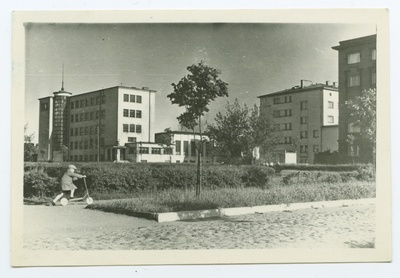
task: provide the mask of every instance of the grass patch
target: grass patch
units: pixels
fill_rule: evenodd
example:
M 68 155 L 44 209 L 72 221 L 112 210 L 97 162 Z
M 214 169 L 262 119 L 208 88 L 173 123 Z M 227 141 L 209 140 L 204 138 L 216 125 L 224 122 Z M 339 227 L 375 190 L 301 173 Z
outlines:
M 97 201 L 86 208 L 101 210 L 110 212 L 129 211 L 154 213 L 211 209 L 222 208 L 280 204 L 286 204 L 303 202 L 324 201 L 347 199 L 371 198 L 375 197 L 375 182 L 367 182 L 353 181 L 348 183 L 329 183 L 307 184 L 296 184 L 287 186 L 275 185 L 268 189 L 256 188 L 231 188 L 209 189 L 203 190 L 201 196 L 195 197 L 193 190 L 181 190 L 175 189 L 156 192 L 143 192 L 129 198 L 114 200 L 109 200 Z

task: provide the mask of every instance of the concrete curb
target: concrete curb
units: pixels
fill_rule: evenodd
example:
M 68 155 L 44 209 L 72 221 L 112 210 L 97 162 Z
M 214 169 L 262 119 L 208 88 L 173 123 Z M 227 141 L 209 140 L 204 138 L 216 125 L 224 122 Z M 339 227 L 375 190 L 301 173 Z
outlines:
M 209 210 L 187 211 L 178 212 L 158 213 L 155 218 L 159 222 L 167 222 L 183 220 L 193 220 L 214 217 L 233 216 L 256 213 L 260 213 L 290 211 L 302 209 L 307 209 L 311 208 L 316 209 L 332 207 L 344 207 L 356 205 L 376 204 L 376 198 L 369 198 L 367 199 L 351 199 L 347 200 L 325 201 L 316 202 L 298 203 L 289 204 L 271 205 L 249 207 L 229 208 L 225 208 Z

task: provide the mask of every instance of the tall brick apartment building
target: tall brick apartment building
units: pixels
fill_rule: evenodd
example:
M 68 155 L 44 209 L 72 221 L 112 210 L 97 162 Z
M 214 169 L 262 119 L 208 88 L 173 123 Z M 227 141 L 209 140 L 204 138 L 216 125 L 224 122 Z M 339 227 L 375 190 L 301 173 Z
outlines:
M 371 162 L 373 158 L 372 151 L 373 146 L 367 141 L 361 138 L 359 128 L 353 126 L 348 120 L 348 112 L 346 108 L 346 103 L 352 102 L 356 96 L 360 96 L 365 89 L 376 88 L 376 35 L 370 36 L 362 37 L 339 42 L 339 45 L 331 48 L 338 51 L 339 75 L 339 152 L 340 156 L 344 162 L 354 161 L 359 162 Z M 351 133 L 355 139 L 352 145 L 349 144 L 347 138 Z
M 42 154 L 38 159 L 46 161 L 50 160 L 57 161 L 67 160 L 72 161 L 112 161 L 116 159 L 114 147 L 118 144 L 123 146 L 127 143 L 139 142 L 149 142 L 153 140 L 154 136 L 155 108 L 155 91 L 146 87 L 142 88 L 119 86 L 98 90 L 76 95 L 65 91 L 62 85 L 61 91 L 52 93 L 55 95 L 39 99 L 40 104 L 39 121 L 39 148 Z M 125 154 L 123 150 L 121 160 Z

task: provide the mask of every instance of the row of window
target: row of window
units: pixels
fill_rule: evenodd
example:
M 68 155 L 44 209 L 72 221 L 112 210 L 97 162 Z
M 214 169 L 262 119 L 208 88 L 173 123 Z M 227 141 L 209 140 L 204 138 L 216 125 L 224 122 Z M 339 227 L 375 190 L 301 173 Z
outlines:
M 142 96 L 138 95 L 134 95 L 124 94 L 123 97 L 123 101 L 125 102 L 138 103 L 142 103 Z
M 355 87 L 360 86 L 361 82 L 361 77 L 359 73 L 355 74 L 352 74 L 347 77 L 347 86 L 350 87 Z M 370 76 L 370 80 L 371 84 L 376 84 L 376 71 L 371 71 Z
M 308 131 L 301 131 L 300 134 L 300 138 L 303 139 L 308 138 Z M 320 131 L 318 130 L 313 130 L 313 138 L 319 138 L 320 136 Z
M 162 148 L 156 147 L 148 148 L 150 147 L 139 147 L 138 152 L 140 154 L 150 154 L 148 153 L 155 154 L 162 154 Z M 137 152 L 136 148 L 132 147 L 128 149 L 128 153 L 130 154 L 134 154 Z M 172 154 L 172 150 L 170 149 L 164 149 L 164 154 Z M 151 149 L 151 153 L 150 151 Z
M 76 114 L 71 115 L 70 118 L 71 123 L 76 122 L 80 122 L 99 119 L 100 115 L 100 111 L 90 111 L 92 112 L 88 112 Z M 105 117 L 105 110 L 101 110 L 101 118 L 104 119 Z
M 91 149 L 96 150 L 98 147 L 98 142 L 97 138 L 89 138 L 91 139 L 87 139 L 78 141 L 70 142 L 70 150 L 89 149 Z M 104 138 L 100 138 L 100 146 L 104 146 Z
M 97 126 L 90 126 L 71 128 L 70 131 L 70 136 L 80 136 L 85 135 L 98 134 L 98 129 L 100 132 L 100 134 L 104 134 L 105 130 L 105 125 L 100 125 L 102 126 L 95 125 Z
M 273 104 L 291 103 L 292 101 L 292 96 L 284 96 L 281 102 L 281 98 L 279 97 L 277 97 L 273 98 Z
M 97 161 L 98 157 L 97 154 L 93 155 L 93 154 L 88 155 L 84 154 L 86 155 L 70 155 L 70 161 L 86 161 L 84 162 L 91 161 Z M 101 155 L 100 160 L 100 161 L 104 161 L 104 155 Z
M 300 145 L 300 153 L 308 153 L 308 145 Z M 320 146 L 318 145 L 313 145 L 313 153 L 319 153 L 320 151 Z
M 273 115 L 275 118 L 280 117 L 287 117 L 292 116 L 292 109 L 285 109 L 283 110 L 275 110 L 273 111 Z
M 142 131 L 142 127 L 141 125 L 127 124 L 123 124 L 123 132 L 132 132 L 141 133 Z
M 138 118 L 142 118 L 142 112 L 141 110 L 137 110 L 123 109 L 123 116 L 126 117 Z
M 71 107 L 71 109 L 76 109 L 81 108 L 88 107 L 96 105 L 100 105 L 100 96 L 98 96 L 96 97 L 88 98 L 75 101 L 71 101 L 70 105 Z M 103 94 L 101 97 L 101 103 L 104 104 L 105 102 L 105 97 Z
M 361 62 L 361 53 L 359 52 L 354 52 L 356 53 L 351 53 L 347 55 L 347 64 L 356 64 Z M 376 49 L 372 49 L 370 53 L 371 60 L 375 61 L 376 59 Z

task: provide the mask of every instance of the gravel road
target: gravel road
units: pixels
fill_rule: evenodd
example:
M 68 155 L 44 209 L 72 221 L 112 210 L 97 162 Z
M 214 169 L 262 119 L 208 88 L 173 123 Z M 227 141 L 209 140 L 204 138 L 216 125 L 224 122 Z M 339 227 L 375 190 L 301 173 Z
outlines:
M 214 219 L 158 223 L 154 221 L 127 216 L 85 209 L 83 205 L 75 205 L 51 207 L 39 205 L 24 205 L 24 248 L 35 250 L 152 250 L 179 249 L 242 249 L 289 248 L 330 248 L 373 247 L 375 234 L 375 205 L 362 205 L 346 207 L 298 210 L 290 212 L 273 212 L 262 214 L 252 214 Z

